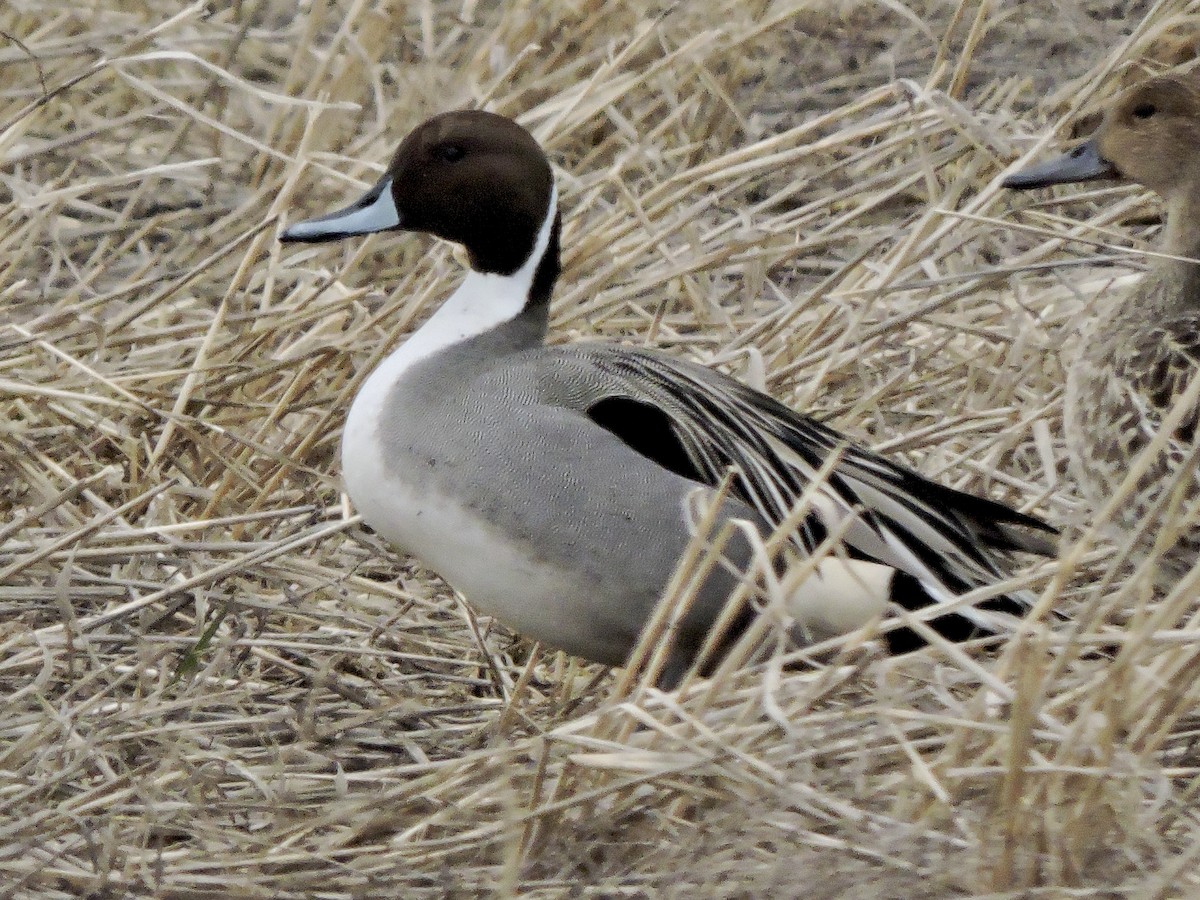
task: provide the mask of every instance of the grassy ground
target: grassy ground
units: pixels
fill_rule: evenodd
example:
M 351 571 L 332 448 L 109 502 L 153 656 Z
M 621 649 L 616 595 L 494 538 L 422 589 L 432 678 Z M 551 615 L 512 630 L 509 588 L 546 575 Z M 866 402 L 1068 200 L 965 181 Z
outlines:
M 0 897 L 720 896 L 833 898 L 1006 897 L 1187 897 L 1200 895 L 1200 733 L 1192 585 L 1164 597 L 1083 519 L 1064 468 L 1059 397 L 1080 315 L 1138 274 L 1159 226 L 1157 204 L 1136 189 L 1103 187 L 1030 197 L 1000 192 L 1000 173 L 1086 122 L 1088 112 L 1195 3 L 913 2 L 510 3 L 245 0 L 234 4 L 13 0 L 0 7 L 0 848 Z M 520 118 L 547 146 L 557 167 L 567 229 L 552 340 L 599 336 L 653 346 L 721 366 L 947 483 L 992 495 L 1069 527 L 1062 558 L 1020 576 L 1071 622 L 1039 620 L 992 659 L 940 647 L 892 660 L 861 634 L 841 643 L 819 668 L 728 672 L 671 696 L 533 646 L 470 612 L 440 581 L 360 529 L 338 493 L 336 451 L 342 416 L 361 376 L 446 292 L 458 269 L 454 251 L 411 236 L 282 249 L 279 223 L 322 211 L 372 181 L 405 131 L 436 110 L 479 104 Z

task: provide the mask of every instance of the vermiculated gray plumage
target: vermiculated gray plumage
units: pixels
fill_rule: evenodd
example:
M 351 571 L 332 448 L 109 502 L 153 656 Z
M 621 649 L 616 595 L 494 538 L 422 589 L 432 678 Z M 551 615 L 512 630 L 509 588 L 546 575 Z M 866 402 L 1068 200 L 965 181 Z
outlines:
M 435 117 L 406 138 L 380 184 L 346 211 L 290 228 L 285 238 L 310 241 L 372 227 L 425 231 L 466 246 L 473 269 L 439 310 L 365 380 L 347 416 L 342 459 L 347 489 L 369 525 L 444 576 L 476 606 L 525 634 L 595 661 L 625 663 L 694 535 L 689 502 L 698 494 L 712 498 L 730 470 L 735 474 L 717 518 L 749 522 L 764 535 L 785 520 L 833 456 L 837 459 L 791 543 L 795 553 L 810 553 L 831 534 L 841 534 L 836 554 L 790 590 L 789 607 L 802 637 L 856 628 L 895 602 L 912 609 L 945 602 L 1004 577 L 1012 550 L 1049 550 L 1035 532 L 1049 527 L 1002 505 L 943 487 L 870 453 L 826 427 L 717 372 L 653 352 L 603 344 L 544 347 L 550 297 L 560 267 L 557 198 L 548 161 L 531 137 L 514 123 L 489 113 L 467 112 Z M 744 575 L 756 566 L 754 542 L 736 528 L 721 561 L 705 575 L 678 627 L 660 685 L 674 685 L 693 661 Z M 937 617 L 933 626 L 954 637 L 993 633 L 1006 613 L 1021 614 L 1028 598 L 1013 595 Z M 897 630 L 890 637 L 897 648 L 911 645 L 914 637 Z M 783 571 L 789 559 L 767 561 Z

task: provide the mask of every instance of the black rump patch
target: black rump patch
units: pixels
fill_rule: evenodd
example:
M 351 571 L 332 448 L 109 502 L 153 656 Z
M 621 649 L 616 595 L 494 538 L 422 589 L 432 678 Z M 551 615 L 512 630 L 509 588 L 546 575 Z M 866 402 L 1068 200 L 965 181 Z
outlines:
M 951 642 L 960 643 L 975 639 L 994 636 L 993 632 L 973 622 L 964 615 L 951 613 L 926 622 L 933 630 Z M 930 596 L 917 579 L 905 572 L 897 570 L 892 582 L 890 599 L 909 610 L 916 611 L 937 604 L 936 600 Z M 893 655 L 907 653 L 925 646 L 927 642 L 920 636 L 908 628 L 900 627 L 889 631 L 885 638 L 889 651 Z M 1023 617 L 1028 611 L 1025 606 L 1007 597 L 1000 596 L 977 604 L 978 608 L 1007 614 L 1016 617 Z
M 682 477 L 701 483 L 708 483 L 689 456 L 678 436 L 667 413 L 652 404 L 621 396 L 610 396 L 600 400 L 587 409 L 587 416 L 602 428 L 613 434 L 635 451 Z

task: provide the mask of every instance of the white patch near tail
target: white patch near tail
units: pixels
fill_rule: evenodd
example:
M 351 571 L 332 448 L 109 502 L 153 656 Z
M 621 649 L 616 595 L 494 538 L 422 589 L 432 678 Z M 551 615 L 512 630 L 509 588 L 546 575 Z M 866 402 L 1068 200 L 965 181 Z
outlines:
M 892 567 L 872 562 L 828 557 L 819 562 L 813 571 L 794 584 L 785 578 L 786 609 L 810 640 L 817 641 L 853 631 L 885 613 L 888 608 L 895 571 Z
M 942 583 L 941 579 L 897 536 L 885 528 L 880 532 L 869 526 L 860 515 L 828 492 L 820 492 L 812 499 L 812 508 L 829 531 L 841 531 L 843 543 L 853 546 L 859 551 L 883 562 L 883 568 L 900 570 L 915 578 L 930 598 L 940 604 L 952 604 L 959 598 Z M 930 542 L 936 540 L 935 549 L 944 554 L 957 557 L 958 553 L 934 532 L 927 536 L 922 533 L 929 527 L 914 519 L 913 515 L 881 492 L 879 497 L 873 499 L 884 512 L 904 513 L 914 533 L 923 536 Z M 954 611 L 985 631 L 996 631 L 999 624 L 1010 619 L 991 611 L 978 609 L 969 605 L 961 605 Z M 848 518 L 852 520 L 848 526 L 842 525 Z M 851 561 L 855 566 L 859 561 Z

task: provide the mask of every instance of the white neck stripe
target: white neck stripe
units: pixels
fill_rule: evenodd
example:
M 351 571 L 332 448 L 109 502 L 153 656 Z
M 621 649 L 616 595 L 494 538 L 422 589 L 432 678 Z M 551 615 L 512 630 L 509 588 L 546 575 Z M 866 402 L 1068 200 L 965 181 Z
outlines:
M 547 212 L 530 255 L 515 273 L 507 275 L 469 271 L 460 286 L 424 324 L 384 361 L 371 377 L 373 382 L 377 377 L 393 385 L 409 367 L 449 347 L 488 332 L 517 317 L 526 307 L 537 269 L 548 249 L 557 211 L 557 190 L 553 183 Z
M 552 177 L 551 191 L 547 213 L 540 228 L 529 256 L 518 271 L 511 276 L 507 276 L 525 284 L 526 295 L 532 286 L 534 276 L 547 249 L 557 213 L 557 189 Z

